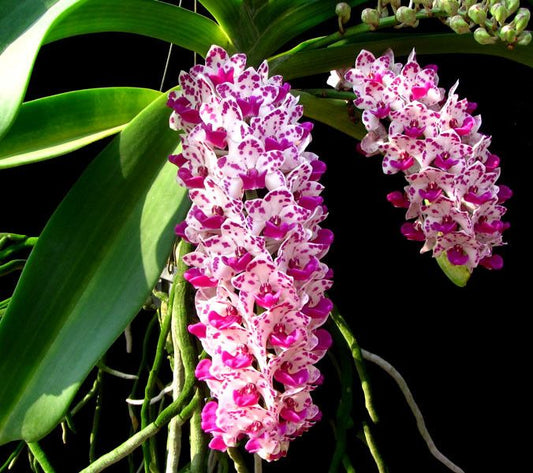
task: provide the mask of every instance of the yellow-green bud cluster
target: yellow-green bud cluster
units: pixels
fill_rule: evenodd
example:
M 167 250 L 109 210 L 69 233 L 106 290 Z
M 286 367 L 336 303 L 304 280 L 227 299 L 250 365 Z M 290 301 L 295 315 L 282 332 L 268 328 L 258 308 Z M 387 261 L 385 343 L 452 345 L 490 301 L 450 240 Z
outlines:
M 531 15 L 529 9 L 520 7 L 520 0 L 411 0 L 408 6 L 402 5 L 402 0 L 378 0 L 377 8 L 366 8 L 362 11 L 361 20 L 373 30 L 377 29 L 385 17 L 393 16 L 396 21 L 395 28 L 406 27 L 417 27 L 420 18 L 435 16 L 439 18 L 455 32 L 459 34 L 473 33 L 474 39 L 481 44 L 493 44 L 499 41 L 506 43 L 511 48 L 517 45 L 528 45 L 532 39 L 532 33 L 526 29 Z

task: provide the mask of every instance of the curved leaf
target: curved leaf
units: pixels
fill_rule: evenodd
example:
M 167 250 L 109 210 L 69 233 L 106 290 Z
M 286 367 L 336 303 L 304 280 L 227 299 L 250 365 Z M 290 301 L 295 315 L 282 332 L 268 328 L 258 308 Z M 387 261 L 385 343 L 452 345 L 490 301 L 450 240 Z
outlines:
M 49 42 L 81 34 L 108 32 L 118 32 L 138 34 L 166 41 L 196 52 L 204 56 L 212 44 L 217 44 L 227 50 L 232 51 L 231 41 L 218 24 L 205 17 L 180 7 L 153 0 L 92 0 L 58 22 L 46 37 L 44 41 Z
M 137 313 L 157 281 L 169 254 L 174 240 L 173 225 L 184 216 L 187 207 L 186 190 L 175 183 L 175 167 L 167 162 L 166 156 L 175 150 L 179 135 L 168 128 L 168 113 L 164 96 L 155 101 L 135 118 L 104 150 L 89 166 L 50 219 L 30 257 L 0 326 L 0 344 L 2 351 L 0 364 L 0 444 L 21 438 L 32 442 L 47 434 L 62 418 L 80 384 L 94 365 Z
M 236 50 L 244 52 L 248 49 L 248 45 L 257 37 L 257 29 L 251 20 L 250 0 L 199 0 L 199 3 L 212 15 L 223 30 L 235 43 Z
M 299 103 L 304 106 L 304 115 L 310 118 L 330 126 L 350 136 L 360 140 L 365 136 L 366 131 L 361 121 L 355 122 L 350 119 L 349 112 L 346 100 L 326 98 L 320 98 L 303 91 L 293 90 L 293 93 L 299 97 Z
M 40 161 L 71 152 L 93 142 L 116 133 L 123 129 L 142 109 L 162 94 L 158 91 L 140 88 L 118 87 L 82 90 L 56 95 L 24 103 L 19 114 L 9 132 L 0 143 L 0 169 L 8 168 Z
M 53 23 L 63 15 L 74 9 L 87 0 L 50 0 L 46 2 L 39 0 L 27 0 L 23 2 L 19 0 L 0 0 L 0 139 L 5 134 L 11 125 L 22 102 L 32 68 L 38 51 L 45 35 Z
M 336 32 L 337 26 L 335 8 L 338 2 L 337 0 L 273 0 L 257 16 L 256 22 L 261 32 L 253 47 L 248 53 L 259 62 L 263 59 L 272 54 L 282 46 L 292 39 L 328 19 L 332 19 L 331 30 Z M 351 6 L 361 5 L 366 0 L 352 0 L 347 2 Z
M 380 33 L 364 33 L 325 48 L 317 49 L 307 49 L 293 53 L 282 54 L 269 61 L 271 73 L 283 75 L 286 80 L 323 73 L 353 64 L 358 53 L 362 49 L 366 49 L 376 53 L 381 53 L 385 50 L 392 47 L 397 56 L 408 55 L 414 47 L 418 54 L 444 54 L 448 53 L 459 54 L 481 54 L 502 57 L 533 68 L 533 44 L 516 48 L 512 50 L 508 49 L 504 44 L 486 45 L 480 45 L 469 35 L 458 35 L 454 33 L 432 34 L 416 34 Z

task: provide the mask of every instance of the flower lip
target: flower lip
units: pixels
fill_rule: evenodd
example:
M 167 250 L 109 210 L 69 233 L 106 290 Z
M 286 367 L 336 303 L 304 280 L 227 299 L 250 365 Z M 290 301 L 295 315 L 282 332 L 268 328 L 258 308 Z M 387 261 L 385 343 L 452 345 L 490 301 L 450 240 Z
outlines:
M 287 386 L 292 387 L 299 387 L 305 384 L 309 378 L 308 370 L 304 367 L 297 371 L 298 372 L 291 373 L 288 371 L 288 367 L 281 365 L 283 366 L 274 373 L 274 379 L 279 382 Z
M 249 352 L 245 344 L 243 347 L 239 347 L 235 355 L 232 354 L 225 350 L 222 351 L 221 358 L 224 364 L 229 367 L 235 369 L 239 369 L 247 367 L 251 365 L 254 359 L 254 358 Z
M 251 406 L 257 404 L 260 398 L 260 394 L 255 384 L 251 383 L 247 383 L 244 387 L 233 391 L 233 399 L 235 403 L 238 407 L 246 407 Z

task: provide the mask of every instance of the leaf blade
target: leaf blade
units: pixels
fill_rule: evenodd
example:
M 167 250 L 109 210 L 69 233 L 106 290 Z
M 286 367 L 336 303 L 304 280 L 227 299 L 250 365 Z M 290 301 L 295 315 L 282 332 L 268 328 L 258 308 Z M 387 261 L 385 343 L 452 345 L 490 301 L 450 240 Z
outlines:
M 47 43 L 81 34 L 116 32 L 139 34 L 175 44 L 205 56 L 210 46 L 215 43 L 231 52 L 232 48 L 231 41 L 219 25 L 206 17 L 186 9 L 154 0 L 105 0 L 91 0 L 55 24 L 45 39 Z
M 0 139 L 6 133 L 13 121 L 22 102 L 29 78 L 37 53 L 48 30 L 62 16 L 88 0 L 59 0 L 44 2 L 37 0 L 27 0 L 23 2 L 16 0 L 1 0 L 0 5 L 0 71 L 10 71 L 0 74 Z
M 299 103 L 304 106 L 304 115 L 310 118 L 330 126 L 356 139 L 360 140 L 365 136 L 366 131 L 360 120 L 356 124 L 350 119 L 346 101 L 338 99 L 322 98 L 317 97 L 303 91 L 294 90 L 293 93 L 299 97 Z
M 336 18 L 335 7 L 338 2 L 334 0 L 299 0 L 295 1 L 289 0 L 279 0 L 268 3 L 257 17 L 257 23 L 261 33 L 254 45 L 253 49 L 248 53 L 261 60 L 272 54 L 289 41 L 299 35 L 304 33 L 319 24 L 327 20 Z M 353 0 L 346 2 L 353 7 L 361 4 L 365 0 Z M 336 31 L 337 23 L 334 19 L 331 26 L 332 31 Z
M 60 421 L 79 386 L 92 367 L 137 313 L 159 277 L 174 240 L 173 226 L 186 212 L 185 190 L 176 184 L 174 167 L 164 158 L 176 148 L 179 136 L 168 128 L 168 113 L 163 96 L 149 106 L 124 129 L 89 166 L 51 218 L 31 255 L 0 326 L 0 345 L 4 349 L 0 363 L 0 375 L 4 381 L 0 386 L 0 444 L 20 438 L 33 442 L 45 435 Z
M 269 61 L 271 73 L 283 75 L 286 80 L 314 75 L 328 72 L 332 70 L 352 65 L 360 50 L 366 49 L 377 54 L 381 54 L 392 45 L 397 56 L 408 55 L 414 47 L 418 54 L 476 54 L 491 55 L 508 59 L 533 68 L 533 44 L 509 50 L 504 44 L 488 45 L 480 45 L 469 35 L 458 35 L 454 33 L 430 34 L 375 33 L 363 33 L 344 41 L 319 49 L 305 49 L 292 54 L 281 54 Z
M 0 170 L 8 168 L 37 162 L 71 152 L 93 142 L 119 132 L 146 106 L 162 94 L 160 92 L 150 89 L 126 87 L 79 90 L 47 97 L 24 103 L 18 115 L 9 131 L 0 143 Z M 34 127 L 39 123 L 39 129 Z

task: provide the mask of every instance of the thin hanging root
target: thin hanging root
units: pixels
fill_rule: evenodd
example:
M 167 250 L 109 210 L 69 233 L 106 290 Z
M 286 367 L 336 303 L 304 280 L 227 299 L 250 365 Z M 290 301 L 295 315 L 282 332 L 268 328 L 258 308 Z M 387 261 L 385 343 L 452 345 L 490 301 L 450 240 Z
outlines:
M 377 365 L 385 371 L 395 380 L 403 394 L 416 420 L 417 427 L 420 434 L 426 443 L 432 455 L 443 464 L 455 473 L 464 473 L 464 471 L 452 462 L 438 450 L 428 431 L 422 414 L 405 380 L 397 370 L 388 362 L 379 356 L 361 348 L 361 353 L 365 359 Z
M 152 405 L 160 401 L 166 394 L 170 393 L 173 389 L 173 384 L 170 384 L 161 390 L 157 395 L 149 399 L 149 404 Z M 141 405 L 146 401 L 143 399 L 135 399 L 127 398 L 125 402 L 131 405 Z

